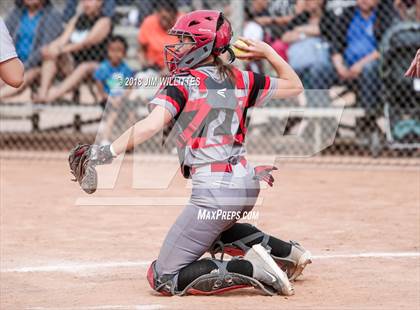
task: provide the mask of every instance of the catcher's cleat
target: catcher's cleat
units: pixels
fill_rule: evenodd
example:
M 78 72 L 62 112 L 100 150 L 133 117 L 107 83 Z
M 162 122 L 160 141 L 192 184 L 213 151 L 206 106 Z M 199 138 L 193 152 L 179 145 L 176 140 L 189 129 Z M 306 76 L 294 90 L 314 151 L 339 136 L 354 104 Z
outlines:
M 301 275 L 304 269 L 308 264 L 312 263 L 311 254 L 308 250 L 304 249 L 298 242 L 294 241 L 290 241 L 291 245 L 291 252 L 288 256 L 283 258 L 281 257 L 276 257 L 272 255 L 273 258 L 280 267 L 286 272 L 288 277 L 290 281 L 294 281 L 298 277 Z
M 294 294 L 294 289 L 292 285 L 289 281 L 287 275 L 279 267 L 264 247 L 260 243 L 252 246 L 247 252 L 244 257 L 244 259 L 252 263 L 253 269 L 253 278 L 273 288 L 279 294 L 287 296 L 290 296 Z

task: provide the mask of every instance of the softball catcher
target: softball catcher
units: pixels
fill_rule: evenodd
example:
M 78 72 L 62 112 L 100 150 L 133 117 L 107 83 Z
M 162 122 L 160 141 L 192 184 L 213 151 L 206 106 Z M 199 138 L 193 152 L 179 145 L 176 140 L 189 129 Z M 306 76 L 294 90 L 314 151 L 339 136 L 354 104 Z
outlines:
M 187 178 L 191 178 L 193 186 L 190 200 L 167 234 L 157 259 L 151 265 L 147 273 L 147 278 L 152 288 L 165 295 L 203 294 L 208 295 L 245 287 L 254 287 L 269 295 L 294 295 L 294 289 L 291 283 L 311 261 L 311 254 L 296 242 L 286 242 L 266 234 L 250 224 L 236 223 L 237 217 L 222 217 L 214 216 L 209 219 L 200 219 L 199 214 L 216 214 L 221 210 L 227 214 L 241 214 L 252 209 L 256 202 L 260 189 L 259 181 L 266 181 L 271 187 L 274 180 L 271 172 L 277 168 L 270 166 L 254 167 L 246 161 L 244 142 L 246 131 L 245 119 L 249 108 L 262 105 L 272 98 L 284 98 L 298 95 L 303 89 L 300 79 L 287 63 L 266 43 L 243 39 L 246 45 L 235 45 L 241 52 L 238 58 L 249 59 L 267 59 L 277 73 L 278 77 L 267 77 L 248 71 L 242 71 L 231 65 L 227 65 L 218 57 L 228 51 L 232 62 L 235 57 L 230 44 L 232 36 L 231 25 L 220 11 L 200 10 L 181 16 L 169 33 L 179 38 L 179 43 L 165 46 L 165 59 L 175 83 L 161 88 L 151 103 L 154 107 L 149 116 L 137 123 L 111 144 L 106 146 L 80 145 L 71 151 L 69 158 L 70 166 L 75 178 L 86 192 L 93 193 L 96 189 L 96 165 L 110 163 L 115 156 L 145 141 L 169 124 L 173 123 L 182 173 Z M 212 258 L 199 259 L 205 252 L 211 252 Z M 224 253 L 234 256 L 231 260 L 223 260 Z

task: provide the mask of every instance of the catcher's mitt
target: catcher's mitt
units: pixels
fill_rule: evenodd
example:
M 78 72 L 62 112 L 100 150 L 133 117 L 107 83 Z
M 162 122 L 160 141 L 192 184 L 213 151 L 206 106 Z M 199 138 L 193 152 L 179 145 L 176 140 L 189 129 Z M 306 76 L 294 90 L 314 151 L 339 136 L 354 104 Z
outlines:
M 97 173 L 95 167 L 97 165 L 111 163 L 114 156 L 111 153 L 109 145 L 103 146 L 84 144 L 83 145 L 79 144 L 70 151 L 68 160 L 71 172 L 75 178 L 71 181 L 77 181 L 86 193 L 91 194 L 95 192 L 97 188 Z

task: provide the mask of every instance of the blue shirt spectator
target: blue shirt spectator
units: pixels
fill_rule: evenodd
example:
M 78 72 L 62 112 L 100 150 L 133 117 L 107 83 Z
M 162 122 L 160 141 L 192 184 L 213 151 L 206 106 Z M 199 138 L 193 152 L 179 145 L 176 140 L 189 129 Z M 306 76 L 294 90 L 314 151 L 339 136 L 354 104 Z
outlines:
M 348 30 L 357 13 L 360 14 L 361 9 L 359 3 L 366 3 L 361 0 L 357 0 L 358 5 L 356 6 L 345 8 L 342 14 L 332 21 L 335 27 L 331 28 L 331 37 L 327 38 L 330 42 L 332 50 L 332 54 L 342 54 L 343 56 L 349 44 L 348 39 Z M 380 42 L 384 33 L 395 23 L 399 21 L 399 16 L 394 7 L 387 4 L 388 1 L 382 1 L 376 0 L 375 8 L 370 15 L 371 17 L 373 12 L 375 13 L 373 23 L 373 32 L 376 42 Z
M 94 78 L 102 84 L 106 94 L 112 96 L 121 96 L 124 90 L 125 78 L 134 76 L 133 70 L 123 61 L 119 64 L 117 66 L 113 66 L 109 60 L 104 60 L 94 74 Z
M 49 44 L 61 34 L 63 30 L 61 14 L 56 10 L 49 0 L 40 1 L 41 5 L 37 5 L 36 1 L 31 2 L 32 7 L 24 1 L 16 1 L 15 6 L 5 19 L 5 23 L 16 45 L 18 56 L 26 59 L 21 58 L 26 70 L 39 66 L 42 60 L 41 48 Z M 28 12 L 31 11 L 35 12 L 32 17 L 29 17 Z
M 383 35 L 393 24 L 399 20 L 398 15 L 393 6 L 389 5 L 390 0 L 356 0 L 356 6 L 345 8 L 340 16 L 335 17 L 331 15 L 328 22 L 331 26 L 329 36 L 325 36 L 329 42 L 331 50 L 331 61 L 325 64 L 319 63 L 309 69 L 307 76 L 306 89 L 327 89 L 336 83 L 346 82 L 351 83 L 357 87 L 357 106 L 364 108 L 366 113 L 364 119 L 365 125 L 374 127 L 374 118 L 380 112 L 381 94 L 382 84 L 379 72 L 379 54 L 378 45 Z M 325 106 L 331 103 L 327 92 L 313 92 L 308 99 L 308 104 Z
M 31 52 L 36 31 L 38 25 L 42 14 L 42 11 L 37 12 L 34 16 L 30 16 L 29 11 L 25 9 L 20 19 L 20 23 L 19 28 L 17 33 L 17 37 L 16 48 L 18 56 L 23 62 L 27 61 Z
M 344 53 L 344 57 L 347 64 L 350 66 L 352 65 L 367 55 L 368 55 L 377 49 L 377 41 L 374 32 L 374 28 L 376 20 L 376 14 L 375 10 L 366 20 L 362 15 L 360 9 L 357 9 L 347 31 L 347 47 Z

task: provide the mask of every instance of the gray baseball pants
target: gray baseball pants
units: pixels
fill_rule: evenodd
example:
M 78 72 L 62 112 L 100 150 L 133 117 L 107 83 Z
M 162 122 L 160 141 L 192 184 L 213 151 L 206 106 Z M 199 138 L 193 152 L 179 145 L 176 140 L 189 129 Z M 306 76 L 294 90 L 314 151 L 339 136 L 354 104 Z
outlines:
M 233 172 L 210 172 L 210 165 L 200 168 L 192 177 L 192 193 L 189 201 L 167 234 L 160 251 L 156 264 L 156 271 L 159 276 L 178 273 L 182 268 L 197 260 L 208 250 L 219 235 L 224 231 L 229 228 L 239 219 L 241 214 L 245 211 L 249 212 L 254 207 L 260 190 L 259 181 L 254 179 L 254 168 L 248 163 L 244 166 L 239 163 L 233 167 Z

